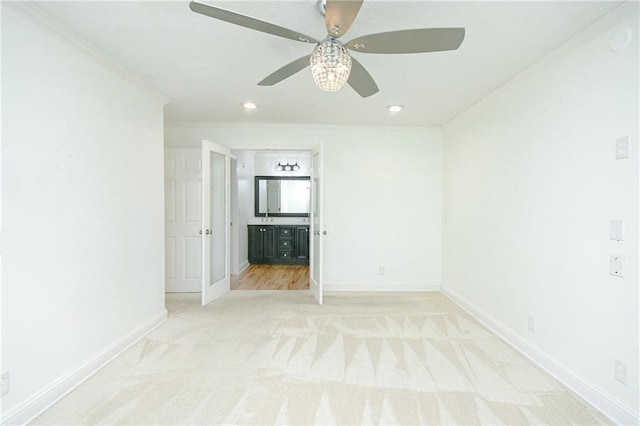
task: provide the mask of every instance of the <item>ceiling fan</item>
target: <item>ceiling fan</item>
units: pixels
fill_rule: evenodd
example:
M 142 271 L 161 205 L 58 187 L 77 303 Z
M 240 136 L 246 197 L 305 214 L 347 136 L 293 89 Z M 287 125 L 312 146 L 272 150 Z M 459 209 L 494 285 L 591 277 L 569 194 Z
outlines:
M 401 30 L 367 35 L 356 38 L 344 44 L 338 39 L 348 31 L 360 10 L 363 0 L 322 0 L 325 13 L 325 22 L 328 34 L 321 42 L 307 35 L 247 16 L 212 6 L 192 1 L 189 6 L 193 12 L 258 31 L 305 43 L 315 43 L 316 47 L 311 54 L 299 58 L 277 70 L 257 84 L 263 86 L 271 86 L 291 76 L 309 66 L 317 86 L 326 91 L 339 91 L 347 82 L 363 99 L 380 91 L 375 82 L 363 66 L 349 54 L 349 50 L 360 53 L 393 54 L 420 53 L 454 50 L 460 46 L 465 36 L 465 28 L 429 28 Z

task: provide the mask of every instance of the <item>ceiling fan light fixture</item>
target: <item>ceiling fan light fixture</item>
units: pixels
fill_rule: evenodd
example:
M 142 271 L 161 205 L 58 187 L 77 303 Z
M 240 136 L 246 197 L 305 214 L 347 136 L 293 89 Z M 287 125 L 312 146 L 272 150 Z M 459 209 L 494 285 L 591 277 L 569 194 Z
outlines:
M 332 92 L 342 89 L 349 78 L 352 64 L 351 58 L 346 48 L 339 40 L 329 37 L 316 46 L 310 57 L 310 67 L 312 75 L 317 86 L 322 90 Z
M 362 64 L 350 55 L 346 46 L 336 39 L 345 35 L 357 17 L 364 0 L 316 0 L 319 11 L 324 15 L 325 27 L 329 35 L 321 42 L 314 38 L 292 30 L 264 21 L 217 7 L 190 0 L 189 7 L 193 12 L 232 24 L 294 41 L 317 44 L 312 54 L 303 56 L 285 65 L 258 82 L 258 86 L 272 86 L 310 66 L 315 83 L 323 91 L 338 91 L 347 83 L 364 99 L 380 91 L 378 86 Z M 405 54 L 439 52 L 454 50 L 459 48 L 465 37 L 465 28 L 415 28 L 364 35 L 347 42 L 348 48 L 362 53 L 385 54 Z M 350 76 L 352 61 L 355 68 L 354 74 Z

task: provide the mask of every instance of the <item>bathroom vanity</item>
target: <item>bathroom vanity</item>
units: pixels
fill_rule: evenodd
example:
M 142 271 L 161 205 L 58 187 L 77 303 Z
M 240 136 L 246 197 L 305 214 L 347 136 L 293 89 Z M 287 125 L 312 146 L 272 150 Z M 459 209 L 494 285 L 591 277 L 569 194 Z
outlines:
M 309 264 L 309 225 L 261 225 L 248 225 L 248 259 L 251 264 Z

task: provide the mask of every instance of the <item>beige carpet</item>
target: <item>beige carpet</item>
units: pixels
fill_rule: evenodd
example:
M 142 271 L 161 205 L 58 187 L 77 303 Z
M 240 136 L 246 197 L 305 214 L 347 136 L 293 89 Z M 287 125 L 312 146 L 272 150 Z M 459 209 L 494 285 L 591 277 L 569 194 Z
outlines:
M 448 424 L 607 424 L 608 420 L 491 333 L 440 293 L 326 293 L 324 306 L 317 306 L 308 292 L 237 291 L 203 308 L 199 304 L 199 295 L 175 294 L 166 296 L 170 319 L 35 420 L 34 424 Z

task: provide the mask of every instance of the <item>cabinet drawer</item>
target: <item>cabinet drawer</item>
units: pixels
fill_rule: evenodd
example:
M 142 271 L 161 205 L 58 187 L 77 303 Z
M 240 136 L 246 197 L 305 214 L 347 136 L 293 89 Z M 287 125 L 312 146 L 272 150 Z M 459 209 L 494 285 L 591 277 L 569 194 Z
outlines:
M 279 237 L 284 238 L 288 238 L 293 237 L 293 228 L 289 227 L 279 227 Z
M 284 260 L 289 260 L 293 258 L 292 255 L 292 251 L 280 251 L 279 255 L 279 259 Z
M 292 250 L 293 248 L 293 240 L 291 239 L 287 239 L 285 240 L 281 239 L 279 245 L 279 250 Z

